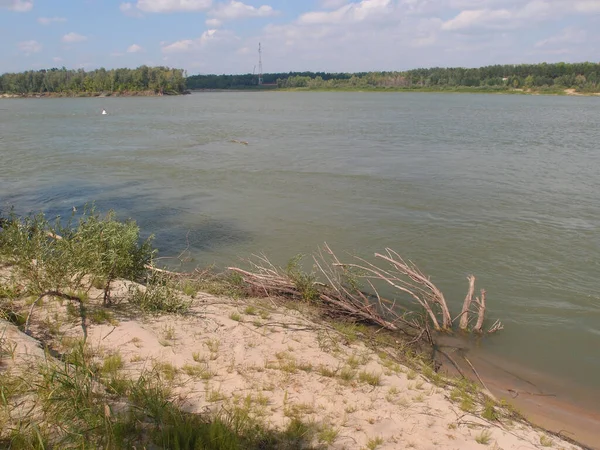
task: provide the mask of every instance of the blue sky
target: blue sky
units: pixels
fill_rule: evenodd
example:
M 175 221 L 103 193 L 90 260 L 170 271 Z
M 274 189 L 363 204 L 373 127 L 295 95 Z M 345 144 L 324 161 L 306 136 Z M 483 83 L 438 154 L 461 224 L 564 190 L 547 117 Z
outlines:
M 600 47 L 600 0 L 241 0 L 0 0 L 0 73 L 62 66 L 87 69 L 160 65 L 184 68 L 190 73 L 250 73 L 258 63 L 257 43 L 262 42 L 264 71 L 346 71 L 401 70 L 419 67 L 444 66 L 476 66 L 508 63 L 597 61 Z

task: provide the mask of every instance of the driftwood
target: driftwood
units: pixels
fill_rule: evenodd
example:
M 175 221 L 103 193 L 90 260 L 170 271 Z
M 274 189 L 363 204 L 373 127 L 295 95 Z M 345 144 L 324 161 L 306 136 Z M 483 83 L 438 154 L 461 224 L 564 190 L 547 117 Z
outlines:
M 472 275 L 468 276 L 469 286 L 467 294 L 464 301 L 461 313 L 460 320 L 459 328 L 464 331 L 466 331 L 468 327 L 469 315 L 468 315 L 473 298 L 475 286 L 475 277 Z
M 314 281 L 310 287 L 315 289 L 315 297 L 323 304 L 328 307 L 332 314 L 364 321 L 378 325 L 386 329 L 395 331 L 399 329 L 399 323 L 414 329 L 420 329 L 417 323 L 408 320 L 396 312 L 393 304 L 388 304 L 377 295 L 373 297 L 368 295 L 349 283 L 344 282 L 348 275 L 342 265 L 329 247 L 325 245 L 324 250 L 314 257 L 315 264 L 328 283 L 326 284 Z M 305 295 L 291 275 L 285 271 L 276 267 L 263 255 L 255 255 L 255 261 L 250 260 L 251 271 L 231 266 L 227 269 L 241 275 L 245 284 L 251 287 L 255 295 L 292 297 L 297 300 L 304 299 Z
M 480 296 L 476 298 L 476 303 L 478 307 L 478 316 L 476 324 L 472 331 L 478 332 L 482 332 L 482 330 L 485 314 L 485 305 L 486 291 L 482 289 L 480 293 Z
M 276 267 L 262 254 L 247 262 L 251 265 L 249 270 L 233 267 L 227 269 L 240 274 L 246 286 L 252 289 L 254 295 L 283 296 L 299 300 L 305 297 L 305 289 L 311 289 L 311 294 L 330 310 L 334 314 L 342 315 L 374 324 L 393 331 L 410 329 L 417 340 L 425 337 L 431 341 L 430 333 L 426 332 L 430 323 L 434 330 L 440 332 L 448 332 L 452 330 L 452 324 L 460 317 L 459 329 L 468 331 L 470 308 L 474 303 L 478 308 L 476 325 L 472 328 L 473 332 L 482 333 L 485 319 L 486 305 L 486 295 L 484 290 L 473 300 L 475 285 L 475 276 L 469 276 L 469 289 L 460 315 L 452 320 L 444 295 L 426 275 L 422 273 L 414 263 L 405 260 L 396 252 L 388 248 L 382 253 L 376 253 L 375 258 L 384 262 L 389 267 L 381 267 L 358 257 L 354 257 L 356 262 L 342 263 L 326 243 L 313 258 L 315 269 L 324 282 L 317 281 L 316 277 L 307 277 L 311 285 L 306 286 L 299 283 L 298 276 Z M 402 294 L 406 294 L 416 302 L 425 312 L 426 320 L 418 320 L 400 308 L 395 301 L 383 299 L 374 285 L 376 281 L 386 283 Z M 491 333 L 502 329 L 502 324 L 497 320 L 487 332 Z M 357 286 L 359 281 L 365 282 L 371 291 L 367 293 Z

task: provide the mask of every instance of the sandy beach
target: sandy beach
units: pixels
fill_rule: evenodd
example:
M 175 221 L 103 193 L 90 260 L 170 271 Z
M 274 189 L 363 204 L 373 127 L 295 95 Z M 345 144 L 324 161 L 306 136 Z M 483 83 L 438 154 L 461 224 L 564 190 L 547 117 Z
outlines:
M 353 333 L 318 318 L 311 309 L 300 303 L 287 303 L 271 299 L 234 299 L 199 293 L 192 300 L 192 308 L 184 315 L 140 316 L 118 307 L 108 323 L 87 325 L 87 345 L 101 364 L 107 358 L 119 355 L 121 374 L 132 379 L 147 369 L 160 371 L 173 389 L 173 399 L 187 411 L 196 413 L 219 412 L 244 404 L 270 429 L 283 429 L 291 420 L 298 419 L 317 425 L 320 431 L 311 444 L 316 448 L 353 449 L 478 449 L 487 447 L 497 449 L 526 449 L 553 448 L 574 450 L 582 448 L 524 422 L 505 416 L 501 406 L 496 405 L 494 417 L 483 418 L 485 407 L 477 400 L 466 402 L 455 383 L 397 362 L 393 355 L 394 348 L 375 348 L 362 341 L 359 333 Z M 67 303 L 48 301 L 35 310 L 31 325 L 32 337 L 26 336 L 13 325 L 3 322 L 0 327 L 4 345 L 11 344 L 12 356 L 2 358 L 3 370 L 23 370 L 48 363 L 50 356 L 41 349 L 45 344 L 60 353 L 82 337 L 82 330 L 76 318 L 68 319 Z M 51 334 L 47 328 L 48 318 L 64 318 Z M 90 292 L 90 304 L 101 302 L 101 291 Z M 117 292 L 126 293 L 131 283 L 119 282 Z

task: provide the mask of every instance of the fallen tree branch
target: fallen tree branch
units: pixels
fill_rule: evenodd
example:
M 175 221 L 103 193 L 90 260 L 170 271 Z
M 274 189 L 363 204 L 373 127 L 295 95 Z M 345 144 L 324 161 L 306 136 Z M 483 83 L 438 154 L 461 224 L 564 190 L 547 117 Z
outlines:
M 359 257 L 354 257 L 357 262 L 343 263 L 326 243 L 312 257 L 317 274 L 301 274 L 296 267 L 286 270 L 275 267 L 265 255 L 253 255 L 254 259 L 248 260 L 249 270 L 233 267 L 227 269 L 240 275 L 249 292 L 255 295 L 282 296 L 298 300 L 312 299 L 321 301 L 326 307 L 329 314 L 340 315 L 374 324 L 391 331 L 401 331 L 413 330 L 409 334 L 410 342 L 418 342 L 424 339 L 433 344 L 433 338 L 428 328 L 430 323 L 435 331 L 451 331 L 453 322 L 460 318 L 459 328 L 467 332 L 468 327 L 470 307 L 473 302 L 478 306 L 478 319 L 473 331 L 482 332 L 485 316 L 485 291 L 481 290 L 481 295 L 474 300 L 475 276 L 469 275 L 469 287 L 463 306 L 461 314 L 452 320 L 448 306 L 443 294 L 427 276 L 413 263 L 405 260 L 394 250 L 386 248 L 384 253 L 375 253 L 376 258 L 389 264 L 390 268 L 384 268 Z M 407 319 L 406 313 L 400 313 L 395 301 L 383 299 L 373 282 L 377 280 L 391 286 L 399 292 L 407 295 L 423 308 L 427 320 L 419 321 Z M 487 332 L 494 332 L 502 329 L 501 323 L 497 320 Z M 363 291 L 360 287 L 360 281 L 366 282 L 370 292 Z M 320 275 L 325 283 L 318 280 L 316 275 Z
M 474 332 L 481 333 L 482 331 L 485 316 L 486 304 L 485 306 L 486 295 L 486 291 L 482 289 L 479 297 L 477 297 L 475 301 L 478 307 L 478 318 L 475 326 L 473 329 Z
M 473 298 L 475 286 L 475 278 L 472 274 L 467 277 L 469 284 L 468 291 L 464 301 L 461 313 L 460 318 L 459 328 L 464 331 L 466 331 L 468 327 L 469 318 L 468 314 Z

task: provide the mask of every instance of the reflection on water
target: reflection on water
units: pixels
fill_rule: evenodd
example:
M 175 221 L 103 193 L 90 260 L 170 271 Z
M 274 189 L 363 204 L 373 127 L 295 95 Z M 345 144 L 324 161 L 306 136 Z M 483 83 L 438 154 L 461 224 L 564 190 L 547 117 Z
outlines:
M 299 252 L 309 253 L 325 240 L 335 249 L 367 256 L 389 245 L 419 265 L 458 307 L 467 289 L 466 275 L 476 273 L 479 285 L 488 291 L 490 316 L 504 321 L 506 330 L 484 342 L 485 350 L 525 367 L 579 384 L 600 389 L 600 355 L 598 274 L 600 270 L 600 162 L 598 117 L 600 106 L 595 98 L 578 98 L 471 95 L 347 93 L 208 93 L 174 98 L 138 98 L 3 100 L 0 112 L 1 205 L 15 204 L 19 212 L 42 209 L 51 215 L 69 214 L 72 206 L 95 200 L 99 210 L 114 208 L 123 217 L 135 217 L 145 233 L 154 233 L 162 256 L 179 254 L 188 244 L 197 264 L 228 264 L 240 257 L 263 251 L 280 264 Z M 248 146 L 231 143 L 232 139 L 250 142 Z M 111 114 L 101 116 L 103 107 Z

